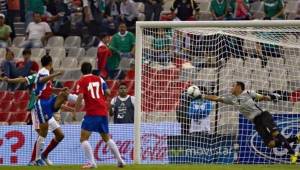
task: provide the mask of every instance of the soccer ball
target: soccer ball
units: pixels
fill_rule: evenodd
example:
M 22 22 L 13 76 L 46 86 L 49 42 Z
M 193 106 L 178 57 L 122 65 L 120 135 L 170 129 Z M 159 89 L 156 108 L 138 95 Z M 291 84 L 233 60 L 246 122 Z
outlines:
M 197 87 L 199 86 L 193 85 L 191 86 L 189 86 L 187 90 L 187 94 L 194 98 L 199 96 L 201 93 L 199 88 Z

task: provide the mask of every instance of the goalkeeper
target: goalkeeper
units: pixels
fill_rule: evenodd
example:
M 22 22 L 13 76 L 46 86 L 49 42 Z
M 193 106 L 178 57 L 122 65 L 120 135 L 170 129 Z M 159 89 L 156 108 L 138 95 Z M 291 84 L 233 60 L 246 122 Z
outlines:
M 257 105 L 255 101 L 276 101 L 280 99 L 280 95 L 276 94 L 271 94 L 268 96 L 258 94 L 253 91 L 249 91 L 245 90 L 245 83 L 237 81 L 233 86 L 231 90 L 231 96 L 221 97 L 213 95 L 200 95 L 198 98 L 219 102 L 226 104 L 234 105 L 234 106 L 238 107 L 240 113 L 241 113 L 249 120 L 255 124 L 255 128 L 258 133 L 262 138 L 265 144 L 270 148 L 278 147 L 282 146 L 287 149 L 290 156 L 291 163 L 296 163 L 297 161 L 298 153 L 295 152 L 290 145 L 290 143 L 300 143 L 300 136 L 293 136 L 287 139 L 281 134 L 279 129 L 274 121 L 272 116 L 269 112 L 264 110 Z

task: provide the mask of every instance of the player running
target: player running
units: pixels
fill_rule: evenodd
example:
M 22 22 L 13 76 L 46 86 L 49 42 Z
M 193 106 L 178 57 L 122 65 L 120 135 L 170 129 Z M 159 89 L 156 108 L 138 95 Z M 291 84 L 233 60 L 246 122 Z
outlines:
M 90 136 L 92 132 L 98 132 L 111 150 L 118 162 L 118 167 L 123 167 L 125 164 L 115 143 L 109 136 L 108 121 L 108 110 L 106 105 L 105 96 L 110 93 L 106 83 L 103 79 L 97 76 L 91 74 L 92 72 L 92 65 L 86 62 L 81 65 L 81 71 L 83 75 L 77 83 L 75 90 L 78 96 L 75 106 L 75 111 L 79 111 L 81 107 L 82 100 L 84 99 L 85 104 L 86 116 L 85 114 L 81 127 L 80 142 L 83 150 L 88 161 L 88 163 L 82 167 L 86 169 L 91 168 L 96 168 L 97 166 L 94 157 L 91 145 L 88 141 Z
M 279 129 L 274 121 L 272 116 L 269 112 L 264 110 L 258 106 L 254 100 L 261 101 L 265 101 L 278 100 L 280 96 L 277 94 L 271 94 L 270 96 L 266 96 L 258 94 L 253 91 L 245 91 L 245 83 L 237 81 L 233 86 L 231 90 L 232 95 L 225 97 L 221 97 L 213 95 L 202 95 L 198 96 L 204 99 L 223 103 L 233 105 L 238 107 L 240 113 L 241 113 L 249 120 L 255 124 L 255 128 L 258 133 L 262 138 L 265 144 L 270 148 L 278 147 L 282 146 L 287 149 L 290 156 L 291 163 L 297 163 L 298 154 L 294 151 L 290 145 L 290 143 L 300 143 L 300 136 L 293 136 L 287 139 L 281 134 Z

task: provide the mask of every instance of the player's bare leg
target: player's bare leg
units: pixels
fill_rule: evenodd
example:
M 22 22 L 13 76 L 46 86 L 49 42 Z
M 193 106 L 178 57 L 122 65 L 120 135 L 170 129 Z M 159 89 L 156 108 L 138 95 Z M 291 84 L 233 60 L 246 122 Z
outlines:
M 85 154 L 86 159 L 87 157 L 88 162 L 87 164 L 82 166 L 82 168 L 86 169 L 95 168 L 97 167 L 93 153 L 92 148 L 89 142 L 88 141 L 91 134 L 91 132 L 83 129 L 81 129 L 80 140 L 81 146 Z
M 108 134 L 102 133 L 100 133 L 101 136 L 103 140 L 103 142 L 104 140 L 109 147 L 111 151 L 117 160 L 118 162 L 117 166 L 121 168 L 125 166 L 125 162 L 124 161 L 121 157 L 119 150 L 117 147 L 117 146 L 114 141 L 110 138 Z
M 40 127 L 39 134 L 37 141 L 36 148 L 36 164 L 39 166 L 41 166 L 45 165 L 41 158 L 41 155 L 44 148 L 45 139 L 47 135 L 48 131 L 48 122 L 44 122 L 46 123 L 42 123 L 38 126 Z
M 48 154 L 64 139 L 64 134 L 61 128 L 58 128 L 53 131 L 53 132 L 55 136 L 51 141 L 45 150 L 42 154 L 41 157 L 45 162 L 48 165 L 53 165 L 52 160 L 51 162 L 48 158 Z

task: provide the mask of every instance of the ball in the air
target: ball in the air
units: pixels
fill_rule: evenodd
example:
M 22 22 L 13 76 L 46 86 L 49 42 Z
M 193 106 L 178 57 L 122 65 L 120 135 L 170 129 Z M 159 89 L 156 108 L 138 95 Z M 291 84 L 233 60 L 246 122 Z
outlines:
M 200 90 L 198 86 L 193 85 L 189 87 L 188 86 L 187 93 L 187 94 L 191 96 L 192 97 L 197 97 L 201 94 Z

